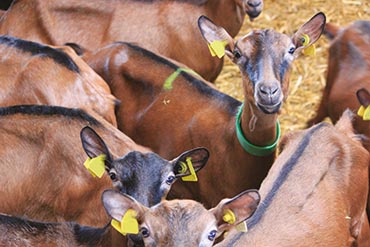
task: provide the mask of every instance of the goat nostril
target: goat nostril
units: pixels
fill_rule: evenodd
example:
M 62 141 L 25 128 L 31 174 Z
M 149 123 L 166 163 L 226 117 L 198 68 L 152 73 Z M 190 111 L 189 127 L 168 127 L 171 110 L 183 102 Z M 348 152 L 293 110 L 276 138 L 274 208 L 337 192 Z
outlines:
M 261 5 L 261 1 L 256 1 L 258 2 L 254 1 L 248 1 L 248 3 L 247 4 L 251 7 L 259 7 L 257 6 Z
M 273 87 L 261 86 L 259 89 L 262 95 L 263 94 L 268 96 L 272 96 L 274 95 L 278 92 L 279 88 L 277 87 Z
M 268 94 L 268 90 L 267 92 L 268 88 L 262 85 L 259 87 L 259 90 L 261 94 L 266 94 L 264 95 Z

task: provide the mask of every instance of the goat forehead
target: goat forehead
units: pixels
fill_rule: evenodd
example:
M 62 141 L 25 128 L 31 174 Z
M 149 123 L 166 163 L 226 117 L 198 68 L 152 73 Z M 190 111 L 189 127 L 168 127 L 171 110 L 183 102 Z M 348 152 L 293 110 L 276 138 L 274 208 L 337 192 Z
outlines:
M 170 162 L 162 158 L 154 153 L 142 153 L 135 151 L 129 153 L 123 157 L 115 161 L 114 165 L 118 173 L 122 175 L 130 176 L 134 175 L 138 177 L 150 175 L 151 176 L 161 176 L 161 174 L 169 173 L 172 169 Z
M 248 56 L 249 58 L 253 57 L 253 54 L 264 52 L 267 55 L 280 54 L 284 53 L 288 47 L 292 45 L 292 39 L 288 36 L 284 34 L 276 32 L 276 31 L 268 29 L 269 30 L 257 30 L 253 31 L 241 38 L 237 41 L 236 46 L 242 51 L 244 55 Z
M 163 231 L 159 231 L 157 237 L 161 238 L 165 235 L 170 235 L 173 239 L 177 238 L 181 238 L 185 236 L 189 236 L 189 239 L 195 239 L 199 240 L 204 230 L 213 226 L 216 227 L 216 220 L 213 214 L 204 208 L 204 206 L 197 202 L 189 200 L 174 200 L 170 201 L 164 201 L 156 206 L 151 208 L 152 209 L 145 214 L 145 222 L 149 225 L 151 229 L 164 229 Z

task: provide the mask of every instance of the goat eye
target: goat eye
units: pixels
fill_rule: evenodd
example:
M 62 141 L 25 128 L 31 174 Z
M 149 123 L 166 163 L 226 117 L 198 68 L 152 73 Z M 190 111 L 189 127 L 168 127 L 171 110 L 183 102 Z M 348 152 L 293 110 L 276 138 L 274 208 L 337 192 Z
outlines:
M 110 179 L 114 181 L 114 179 L 115 181 L 117 177 L 115 173 L 111 172 L 110 174 L 109 172 Z
M 212 230 L 208 235 L 208 239 L 211 241 L 215 241 L 214 240 L 216 236 L 217 231 L 216 230 Z
M 241 56 L 240 52 L 238 50 L 234 50 L 233 53 L 234 57 L 237 59 L 239 59 Z
M 140 230 L 140 232 L 143 238 L 146 238 L 150 236 L 150 232 L 146 227 L 142 227 Z
M 288 52 L 289 54 L 293 54 L 295 51 L 295 47 L 291 47 Z
M 175 178 L 176 177 L 172 175 L 168 177 L 166 181 L 167 184 L 170 185 L 174 182 Z

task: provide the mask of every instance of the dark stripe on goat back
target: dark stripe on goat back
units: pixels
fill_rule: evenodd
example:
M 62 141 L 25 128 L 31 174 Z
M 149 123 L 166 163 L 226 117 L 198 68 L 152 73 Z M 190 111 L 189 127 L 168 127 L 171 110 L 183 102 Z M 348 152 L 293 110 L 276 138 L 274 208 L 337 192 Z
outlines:
M 247 220 L 247 224 L 248 230 L 250 230 L 259 223 L 268 208 L 282 185 L 286 180 L 288 176 L 298 162 L 303 153 L 309 144 L 311 138 L 316 131 L 327 125 L 327 123 L 320 123 L 309 130 L 302 139 L 298 145 L 296 151 L 292 153 L 292 156 L 286 162 L 282 167 L 276 179 L 273 184 L 271 190 L 267 194 L 265 198 L 260 203 L 257 209 L 250 219 Z M 229 244 L 229 246 L 233 246 L 243 235 L 243 231 L 235 236 Z
M 354 24 L 355 27 L 362 31 L 362 34 L 369 36 L 370 36 L 370 21 L 362 20 L 357 20 L 359 21 L 355 21 Z
M 9 229 L 14 229 L 25 232 L 29 232 L 31 234 L 35 234 L 44 232 L 48 230 L 49 228 L 49 224 L 45 223 L 41 223 L 27 220 L 27 219 L 0 214 L 0 224 L 7 227 Z
M 16 105 L 14 106 L 4 107 L 0 107 L 0 116 L 12 115 L 19 114 L 36 115 L 43 116 L 61 116 L 73 118 L 81 120 L 87 121 L 91 124 L 96 125 L 100 125 L 99 121 L 81 109 L 77 108 L 68 108 L 59 106 L 39 105 Z
M 199 91 L 199 93 L 218 100 L 222 101 L 222 107 L 226 107 L 231 114 L 236 114 L 238 109 L 241 104 L 241 102 L 235 99 L 230 96 L 210 87 L 202 81 L 198 79 L 194 76 L 190 74 L 185 72 L 179 73 L 195 88 Z M 176 71 L 180 67 L 168 60 L 150 51 L 143 48 L 127 42 L 115 42 L 118 43 L 124 44 L 144 56 L 152 60 L 162 64 Z M 137 79 L 133 78 L 129 79 L 140 82 L 142 80 L 139 78 Z
M 79 245 L 88 246 L 97 246 L 103 240 L 102 236 L 107 233 L 108 230 L 111 224 L 107 224 L 104 228 L 98 228 L 85 226 L 81 226 L 77 224 L 73 224 L 73 231 L 75 239 L 75 240 Z
M 80 70 L 76 63 L 72 60 L 70 56 L 60 49 L 56 49 L 42 44 L 13 37 L 9 36 L 0 36 L 0 44 L 2 44 L 13 47 L 20 50 L 26 52 L 30 52 L 34 56 L 46 57 L 74 72 L 79 73 Z

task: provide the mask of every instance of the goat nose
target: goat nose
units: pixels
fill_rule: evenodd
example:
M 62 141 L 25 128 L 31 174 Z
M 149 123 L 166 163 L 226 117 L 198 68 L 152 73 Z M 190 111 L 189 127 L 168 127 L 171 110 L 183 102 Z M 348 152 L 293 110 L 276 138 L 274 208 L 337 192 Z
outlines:
M 269 86 L 261 85 L 259 88 L 259 89 L 261 93 L 262 94 L 266 96 L 272 97 L 277 93 L 279 89 L 278 86 Z
M 250 7 L 254 7 L 254 8 L 259 6 L 260 4 L 261 6 L 261 1 L 248 1 L 247 3 Z

